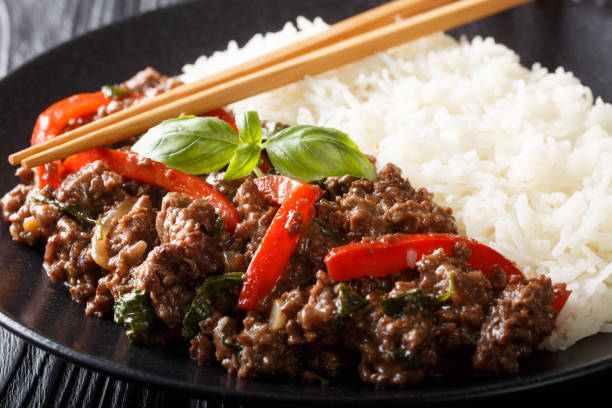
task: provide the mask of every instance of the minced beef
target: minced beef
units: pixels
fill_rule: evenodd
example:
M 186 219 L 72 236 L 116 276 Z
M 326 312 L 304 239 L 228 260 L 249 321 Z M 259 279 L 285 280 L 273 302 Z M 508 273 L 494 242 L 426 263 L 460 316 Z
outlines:
M 408 234 L 421 233 L 456 233 L 457 229 L 450 209 L 441 207 L 431 201 L 432 195 L 424 189 L 414 190 L 408 181 L 401 176 L 401 169 L 388 163 L 378 174 L 377 180 L 370 180 L 350 178 L 328 178 L 325 183 L 335 195 L 335 200 L 320 200 L 317 204 L 317 217 L 327 222 L 331 228 L 335 230 L 345 242 L 359 241 L 364 237 L 379 237 L 383 235 L 399 232 Z
M 316 183 L 326 193 L 314 206 L 315 219 L 304 226 L 301 212 L 292 213 L 285 227 L 298 244 L 276 285 L 256 310 L 246 312 L 238 309 L 239 285 L 205 300 L 210 310 L 195 327 L 195 334 L 183 327 L 183 320 L 204 280 L 230 272 L 246 272 L 280 206 L 258 189 L 251 176 L 227 183 L 221 169 L 206 178 L 233 202 L 241 219 L 232 235 L 219 223 L 220 217 L 210 202 L 123 178 L 99 160 L 66 177 L 58 189 L 48 186 L 38 191 L 32 170 L 21 169 L 17 172 L 23 181 L 0 200 L 3 215 L 14 240 L 30 245 L 46 242 L 44 266 L 52 282 L 68 284 L 73 299 L 85 304 L 87 313 L 100 317 L 108 316 L 122 296 L 133 291 L 143 292 L 155 319 L 154 328 L 141 339 L 147 343 L 183 335 L 190 340 L 189 354 L 201 365 L 216 361 L 228 371 L 242 377 L 280 375 L 314 381 L 357 372 L 362 381 L 381 387 L 412 385 L 440 371 L 442 362 L 459 359 L 480 375 L 516 374 L 520 359 L 530 354 L 554 328 L 553 287 L 547 278 L 527 279 L 516 275 L 509 279 L 500 267 L 487 274 L 469 265 L 470 247 L 457 243 L 451 256 L 440 249 L 424 255 L 414 268 L 380 277 L 363 277 L 338 283 L 327 273 L 325 258 L 332 248 L 359 241 L 394 240 L 399 234 L 458 233 L 451 209 L 436 204 L 428 190 L 413 188 L 397 166 L 386 164 L 372 181 L 351 176 L 330 177 Z M 92 115 L 69 124 L 70 129 L 177 86 L 181 82 L 148 68 L 121 85 L 130 92 Z M 45 201 L 56 200 L 82 211 L 100 224 L 85 223 Z M 357 308 L 346 312 L 341 298 L 348 293 L 360 302 Z M 387 303 L 396 297 L 404 299 L 400 309 L 390 313 Z M 120 147 L 125 150 L 138 139 L 133 137 Z

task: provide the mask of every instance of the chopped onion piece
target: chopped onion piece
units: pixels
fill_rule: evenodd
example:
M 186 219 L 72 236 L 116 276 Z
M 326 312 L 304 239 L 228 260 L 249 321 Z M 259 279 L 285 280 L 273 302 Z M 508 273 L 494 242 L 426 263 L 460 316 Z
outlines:
M 278 330 L 284 327 L 287 321 L 287 317 L 281 309 L 284 304 L 280 299 L 277 299 L 273 302 L 269 320 L 269 325 L 272 330 Z
M 110 258 L 106 246 L 108 233 L 113 222 L 125 215 L 131 210 L 137 199 L 130 196 L 124 200 L 105 214 L 100 221 L 94 228 L 94 233 L 92 237 L 92 258 L 98 265 L 107 270 L 112 270 L 112 266 L 110 264 Z M 145 244 L 145 251 L 146 249 L 146 242 Z

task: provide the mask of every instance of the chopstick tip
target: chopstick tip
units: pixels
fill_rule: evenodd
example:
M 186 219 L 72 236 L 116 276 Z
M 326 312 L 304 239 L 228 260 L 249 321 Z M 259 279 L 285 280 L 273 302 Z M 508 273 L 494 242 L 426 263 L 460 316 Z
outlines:
M 9 163 L 14 166 L 19 164 L 20 162 L 20 161 L 16 154 L 11 154 L 10 156 L 9 154 L 8 161 Z

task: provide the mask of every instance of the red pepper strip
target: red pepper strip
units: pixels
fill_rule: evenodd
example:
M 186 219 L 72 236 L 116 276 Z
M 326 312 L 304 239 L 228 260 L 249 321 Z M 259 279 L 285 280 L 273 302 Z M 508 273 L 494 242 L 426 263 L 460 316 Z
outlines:
M 238 133 L 238 129 L 233 116 L 229 114 L 226 110 L 225 110 L 221 108 L 208 112 L 203 116 L 214 116 L 226 122 Z
M 262 152 L 260 155 L 261 164 L 258 166 L 261 171 L 265 174 L 267 174 L 270 170 L 272 167 L 270 163 L 266 157 Z
M 98 148 L 70 156 L 63 163 L 63 175 L 74 173 L 87 164 L 99 160 L 104 161 L 110 170 L 115 172 L 124 177 L 148 184 L 156 185 L 170 191 L 182 193 L 193 197 L 206 199 L 219 212 L 229 232 L 232 234 L 241 218 L 236 209 L 227 197 L 201 178 L 177 170 L 171 169 L 160 163 L 140 156 L 135 153 L 105 148 Z
M 274 217 L 244 276 L 244 281 L 239 299 L 239 308 L 249 310 L 257 309 L 261 301 L 270 293 L 279 277 L 283 274 L 288 263 L 298 243 L 302 232 L 306 227 L 314 215 L 314 204 L 322 196 L 323 192 L 320 188 L 283 176 L 267 176 L 253 180 L 259 189 L 259 190 L 269 195 L 272 200 L 281 204 Z M 297 221 L 300 225 L 300 229 L 297 233 L 292 226 Z
M 365 276 L 381 277 L 408 269 L 413 269 L 422 256 L 429 254 L 441 247 L 446 255 L 452 255 L 454 246 L 458 242 L 465 242 L 471 250 L 471 256 L 467 263 L 474 268 L 480 270 L 486 275 L 492 272 L 494 268 L 501 268 L 506 274 L 508 278 L 514 275 L 522 275 L 519 269 L 515 267 L 513 263 L 493 249 L 474 240 L 450 234 L 420 234 L 408 235 L 398 234 L 389 239 L 357 242 L 334 248 L 326 256 L 325 261 L 329 275 L 337 281 L 344 281 Z M 553 306 L 557 311 L 561 310 L 569 294 L 564 287 L 555 298 Z
M 568 290 L 565 283 L 558 283 L 553 286 L 554 292 L 554 299 L 551 305 L 559 314 L 565 304 L 571 293 L 571 290 Z
M 38 117 L 32 134 L 31 145 L 35 145 L 46 141 L 60 134 L 72 119 L 75 119 L 95 113 L 100 107 L 109 103 L 111 99 L 106 97 L 103 92 L 101 92 L 79 94 L 66 98 L 51 105 L 42 113 Z M 57 188 L 60 184 L 61 161 L 56 161 L 37 167 L 38 181 L 39 190 L 43 188 L 47 185 L 52 185 Z

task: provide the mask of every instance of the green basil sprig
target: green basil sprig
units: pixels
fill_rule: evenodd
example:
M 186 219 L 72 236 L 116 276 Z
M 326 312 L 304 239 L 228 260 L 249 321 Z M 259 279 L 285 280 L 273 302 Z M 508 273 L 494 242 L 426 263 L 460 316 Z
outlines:
M 327 177 L 350 175 L 374 180 L 376 175 L 372 165 L 354 142 L 344 133 L 335 129 L 308 125 L 293 126 L 283 129 L 264 141 L 261 122 L 257 113 L 250 111 L 236 116 L 238 136 L 226 122 L 214 117 L 203 117 L 187 116 L 165 121 L 149 130 L 131 149 L 137 153 L 175 169 L 192 174 L 209 173 L 228 165 L 224 178 L 228 180 L 244 177 L 254 171 L 261 176 L 257 166 L 261 152 L 265 149 L 275 169 L 281 174 L 309 182 Z

